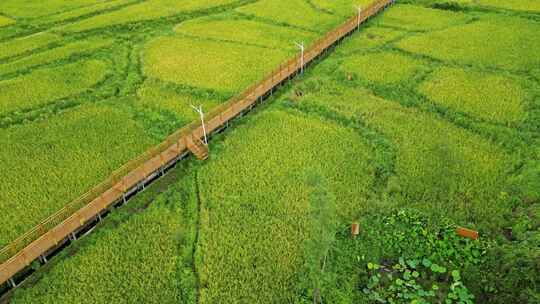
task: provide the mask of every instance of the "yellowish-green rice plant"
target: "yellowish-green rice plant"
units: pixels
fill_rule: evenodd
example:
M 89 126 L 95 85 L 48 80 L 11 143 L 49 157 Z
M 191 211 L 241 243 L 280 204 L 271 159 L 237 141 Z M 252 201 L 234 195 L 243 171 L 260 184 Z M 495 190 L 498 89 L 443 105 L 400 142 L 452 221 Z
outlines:
M 3 27 L 14 24 L 15 22 L 16 21 L 12 19 L 7 17 L 3 16 L 0 15 L 0 27 Z
M 12 0 L 2 0 L 0 3 L 0 11 L 11 16 L 26 18 L 31 18 L 49 15 L 58 12 L 65 11 L 102 2 L 106 2 L 108 0 L 72 0 L 68 1 L 64 0 L 31 1 Z
M 10 148 L 0 149 L 0 162 L 2 166 L 0 176 L 4 182 L 0 184 L 0 223 L 0 248 L 43 220 L 89 189 L 103 180 L 114 170 L 141 153 L 155 142 L 145 135 L 144 129 L 130 117 L 129 113 L 118 106 L 83 106 L 53 117 L 45 121 L 36 121 L 28 124 L 16 125 L 0 130 L 0 146 Z
M 471 19 L 463 14 L 445 10 L 434 9 L 411 5 L 405 4 L 407 5 L 394 5 L 391 10 L 386 11 L 377 22 L 383 25 L 401 28 L 408 30 L 420 31 L 424 31 L 441 29 L 460 24 L 461 24 Z
M 352 16 L 357 14 L 357 7 L 365 8 L 374 1 L 372 0 L 353 0 L 355 1 L 347 0 L 311 0 L 312 3 L 319 8 L 328 11 L 345 16 Z
M 0 65 L 0 74 L 10 74 L 22 70 L 31 68 L 35 66 L 45 64 L 59 60 L 68 58 L 71 56 L 83 53 L 91 53 L 99 49 L 110 46 L 114 41 L 110 39 L 96 38 L 91 38 L 82 40 L 67 44 L 63 46 L 42 52 Z
M 152 41 L 144 49 L 144 72 L 149 76 L 170 82 L 207 89 L 236 93 L 246 88 L 255 81 L 261 79 L 280 63 L 288 58 L 289 52 L 252 46 L 196 39 L 173 37 L 163 37 Z
M 409 57 L 393 51 L 386 51 L 377 53 L 370 53 L 348 57 L 344 59 L 340 69 L 346 73 L 355 75 L 360 78 L 376 83 L 387 84 L 402 82 L 412 77 L 419 72 L 425 70 L 425 63 L 420 60 Z
M 113 0 L 111 1 L 101 2 L 90 6 L 86 6 L 79 8 L 47 16 L 41 17 L 32 21 L 35 24 L 42 24 L 58 22 L 62 22 L 71 19 L 77 18 L 86 15 L 91 14 L 95 14 L 101 11 L 105 10 L 109 10 L 132 3 L 139 2 L 136 0 Z
M 533 1 L 511 0 L 477 0 L 477 4 L 484 6 L 491 7 L 507 9 L 522 11 L 539 12 L 540 10 L 540 1 Z
M 268 109 L 248 119 L 246 124 L 233 130 L 218 147 L 213 147 L 210 161 L 202 167 L 198 178 L 200 183 L 201 210 L 198 267 L 200 278 L 200 303 L 232 303 L 240 299 L 247 303 L 287 303 L 296 298 L 295 290 L 303 258 L 303 241 L 310 236 L 308 232 L 310 206 L 308 198 L 312 190 L 307 183 L 308 177 L 314 173 L 324 178 L 328 184 L 328 190 L 335 196 L 337 209 L 340 217 L 349 219 L 367 203 L 373 178 L 372 155 L 369 147 L 361 136 L 354 131 L 340 125 L 294 112 L 290 113 L 278 110 Z
M 55 258 L 55 265 L 33 286 L 17 290 L 11 302 L 16 303 L 129 303 L 194 303 L 193 296 L 197 292 L 189 261 L 192 255 L 193 231 L 197 227 L 191 219 L 196 216 L 193 183 L 175 172 L 169 172 L 179 181 L 169 180 L 170 186 L 165 192 L 152 186 L 109 216 L 105 220 L 96 231 L 67 248 L 65 252 Z
M 60 30 L 77 32 L 134 22 L 150 20 L 160 18 L 167 17 L 187 12 L 199 10 L 232 3 L 235 0 L 186 0 L 182 1 L 172 0 L 150 0 L 128 6 L 115 11 L 97 15 L 63 27 Z
M 387 191 L 400 201 L 422 208 L 427 208 L 433 213 L 445 213 L 449 216 L 474 218 L 475 222 L 484 227 L 490 227 L 490 218 L 500 215 L 500 210 L 507 207 L 498 203 L 499 194 L 503 191 L 510 164 L 508 156 L 499 148 L 487 140 L 469 131 L 437 118 L 435 115 L 412 108 L 406 108 L 397 103 L 373 96 L 367 90 L 359 88 L 346 88 L 334 83 L 335 90 L 330 94 L 325 93 L 307 94 L 297 103 L 309 107 L 322 107 L 351 119 L 360 119 L 365 126 L 375 131 L 392 142 L 396 150 L 395 176 L 388 180 Z
M 173 87 L 154 79 L 147 79 L 141 86 L 137 92 L 138 100 L 137 98 L 136 105 L 146 109 L 151 109 L 158 112 L 163 111 L 167 111 L 174 114 L 185 122 L 190 122 L 195 120 L 200 117 L 193 109 L 191 105 L 197 106 L 201 105 L 206 112 L 220 104 L 220 100 L 216 100 L 216 98 L 211 96 L 195 96 L 189 92 L 176 90 Z
M 284 23 L 320 32 L 325 32 L 339 23 L 344 18 L 331 15 L 316 9 L 303 0 L 278 0 L 263 0 L 235 9 L 239 12 L 252 16 L 254 16 L 266 19 L 271 22 L 275 22 Z
M 18 55 L 38 48 L 44 47 L 50 44 L 60 41 L 61 37 L 57 35 L 51 33 L 45 32 L 40 33 L 0 43 L 0 59 L 2 59 Z
M 434 73 L 428 80 L 421 84 L 419 90 L 435 103 L 443 105 L 457 111 L 465 112 L 473 117 L 477 117 L 491 121 L 506 124 L 516 123 L 523 119 L 524 113 L 523 103 L 527 96 L 526 92 L 517 79 L 507 77 L 496 74 L 490 74 L 483 72 L 453 68 L 441 68 Z
M 495 19 L 488 19 L 464 25 L 457 26 L 443 30 L 411 36 L 397 43 L 398 47 L 404 50 L 429 56 L 446 61 L 451 61 L 478 66 L 496 67 L 515 70 L 527 70 L 540 64 L 540 57 L 530 50 L 540 50 L 540 41 L 537 37 L 540 30 L 540 25 L 535 22 L 517 18 L 499 18 Z
M 370 27 L 363 29 L 359 32 L 353 36 L 348 39 L 335 50 L 336 53 L 341 55 L 345 54 L 349 54 L 358 51 L 364 51 L 376 48 L 383 46 L 388 43 L 392 42 L 393 40 L 398 39 L 406 33 L 395 29 L 374 26 L 370 26 Z
M 307 45 L 317 37 L 314 33 L 289 27 L 279 26 L 243 19 L 233 19 L 225 17 L 220 19 L 212 18 L 204 18 L 196 19 L 182 23 L 175 28 L 176 32 L 184 35 L 243 43 L 279 49 L 285 49 L 299 51 L 294 42 L 303 42 Z
M 107 74 L 107 66 L 105 62 L 96 60 L 88 60 L 65 65 L 60 67 L 35 70 L 29 74 L 12 79 L 0 81 L 0 114 L 8 113 L 13 111 L 31 109 L 75 94 L 82 93 L 105 78 Z

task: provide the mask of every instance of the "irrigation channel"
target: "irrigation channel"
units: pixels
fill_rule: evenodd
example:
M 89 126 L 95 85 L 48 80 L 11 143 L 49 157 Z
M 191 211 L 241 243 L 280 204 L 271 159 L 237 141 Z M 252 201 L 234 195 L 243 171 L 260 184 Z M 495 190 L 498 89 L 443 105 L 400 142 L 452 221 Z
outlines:
M 204 124 L 198 120 L 178 130 L 161 143 L 112 173 L 110 177 L 79 198 L 73 201 L 29 231 L 18 238 L 0 251 L 0 296 L 11 291 L 35 271 L 30 266 L 35 260 L 44 264 L 61 250 L 79 237 L 89 233 L 99 221 L 115 207 L 123 204 L 131 197 L 191 153 L 199 159 L 206 159 L 209 153 L 207 145 L 203 140 L 206 135 L 210 137 L 228 127 L 230 121 L 245 114 L 269 97 L 275 89 L 303 71 L 306 66 L 360 27 L 367 20 L 392 4 L 396 0 L 377 0 L 341 25 L 329 32 L 300 54 L 282 64 L 278 68 L 237 96 L 207 114 Z

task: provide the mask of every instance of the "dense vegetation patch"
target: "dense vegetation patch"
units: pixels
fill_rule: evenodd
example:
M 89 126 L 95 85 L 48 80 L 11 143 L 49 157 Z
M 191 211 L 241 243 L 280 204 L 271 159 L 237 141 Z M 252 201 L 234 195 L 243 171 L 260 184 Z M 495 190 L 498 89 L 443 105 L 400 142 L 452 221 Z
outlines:
M 213 303 L 217 301 L 233 302 L 239 299 L 248 302 L 282 302 L 293 301 L 303 259 L 302 242 L 311 237 L 308 228 L 310 209 L 309 194 L 315 190 L 309 183 L 310 176 L 315 173 L 326 181 L 326 190 L 336 196 L 339 218 L 350 218 L 352 213 L 366 205 L 373 179 L 373 169 L 370 159 L 370 149 L 355 132 L 337 124 L 322 121 L 294 112 L 290 113 L 268 109 L 251 118 L 242 126 L 232 132 L 219 145 L 210 147 L 213 152 L 209 163 L 201 168 L 201 224 L 198 267 L 201 278 L 201 303 Z
M 0 149 L 0 159 L 3 165 L 0 175 L 5 182 L 0 185 L 0 209 L 4 211 L 0 215 L 1 222 L 6 223 L 0 226 L 0 247 L 5 245 L 40 222 L 40 221 L 63 207 L 66 203 L 84 193 L 102 180 L 128 160 L 138 155 L 155 142 L 144 134 L 140 124 L 134 121 L 130 115 L 122 111 L 121 107 L 103 106 L 88 106 L 64 113 L 49 120 L 14 126 L 0 130 L 0 144 L 10 149 Z
M 437 71 L 431 76 L 429 80 L 421 84 L 420 91 L 433 101 L 450 107 L 458 111 L 462 111 L 472 116 L 501 123 L 509 124 L 518 122 L 523 119 L 524 112 L 524 108 L 523 104 L 527 98 L 527 93 L 522 87 L 519 80 L 497 74 L 489 74 L 482 72 L 471 70 L 444 68 Z
M 151 187 L 110 216 L 99 225 L 97 232 L 90 235 L 68 248 L 50 270 L 44 269 L 36 275 L 34 279 L 19 289 L 12 300 L 13 303 L 67 303 L 80 302 L 103 303 L 180 303 L 194 303 L 196 292 L 196 278 L 191 266 L 193 245 L 196 238 L 197 201 L 194 180 L 184 168 L 176 168 L 161 181 Z

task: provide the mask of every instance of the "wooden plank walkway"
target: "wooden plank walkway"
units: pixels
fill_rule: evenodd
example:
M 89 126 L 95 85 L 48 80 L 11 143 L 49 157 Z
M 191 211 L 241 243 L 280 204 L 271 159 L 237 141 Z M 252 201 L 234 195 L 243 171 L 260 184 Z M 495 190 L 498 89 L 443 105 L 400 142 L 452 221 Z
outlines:
M 208 154 L 208 148 L 200 143 L 204 135 L 203 128 L 200 122 L 194 122 L 171 135 L 162 143 L 115 171 L 108 179 L 51 216 L 4 248 L 0 252 L 0 285 L 9 281 L 15 288 L 15 282 L 11 279 L 25 269 L 34 261 L 43 257 L 68 239 L 74 238 L 75 233 L 98 218 L 112 206 L 124 200 L 131 192 L 135 191 L 153 176 L 163 173 L 164 169 L 177 161 L 186 153 L 191 152 L 201 159 L 205 159 Z M 310 48 L 305 51 L 303 61 L 299 54 L 280 66 L 261 81 L 253 85 L 241 94 L 208 113 L 205 125 L 208 134 L 221 129 L 231 120 L 249 110 L 278 86 L 291 77 L 299 73 L 301 69 L 322 54 L 329 48 L 359 27 L 365 21 L 394 2 L 394 0 L 377 0 L 362 11 L 360 15 L 353 17 L 314 43 Z

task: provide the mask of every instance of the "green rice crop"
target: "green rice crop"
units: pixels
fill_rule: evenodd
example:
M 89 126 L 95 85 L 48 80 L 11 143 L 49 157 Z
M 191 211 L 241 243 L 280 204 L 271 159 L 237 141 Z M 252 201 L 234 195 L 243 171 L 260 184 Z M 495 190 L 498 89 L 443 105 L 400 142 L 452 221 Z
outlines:
M 36 34 L 16 39 L 0 43 L 0 59 L 1 59 L 18 55 L 38 48 L 44 47 L 55 42 L 58 42 L 61 38 L 57 35 L 46 32 Z
M 196 199 L 192 179 L 180 175 L 184 171 L 176 169 L 164 178 L 171 184 L 166 191 L 161 184 L 153 185 L 106 219 L 94 233 L 71 245 L 62 255 L 57 257 L 54 267 L 46 273 L 39 273 L 41 279 L 30 288 L 23 286 L 17 290 L 11 302 L 18 303 L 196 303 L 193 299 L 196 292 L 195 279 L 191 269 L 192 245 L 195 237 L 196 221 Z
M 369 91 L 359 88 L 347 88 L 337 84 L 329 83 L 328 93 L 307 94 L 297 102 L 304 107 L 325 108 L 351 119 L 360 119 L 365 126 L 379 133 L 381 137 L 389 139 L 396 150 L 395 176 L 389 179 L 387 189 L 394 199 L 419 208 L 426 208 L 430 213 L 458 218 L 463 217 L 463 211 L 474 217 L 475 222 L 485 227 L 490 227 L 491 220 L 498 216 L 505 206 L 496 202 L 504 186 L 510 158 L 501 150 L 482 137 L 437 118 L 432 114 L 423 112 L 413 108 L 407 108 L 396 103 L 373 96 Z
M 4 223 L 0 228 L 0 248 L 37 224 L 43 219 L 60 209 L 71 200 L 79 196 L 104 179 L 113 171 L 129 160 L 137 156 L 155 142 L 149 139 L 144 130 L 119 104 L 114 107 L 108 106 L 84 106 L 53 117 L 47 120 L 9 127 L 0 130 L 0 145 L 10 149 L 0 149 L 0 162 L 2 166 L 0 176 L 4 182 L 0 184 L 0 222 Z
M 540 57 L 530 50 L 540 50 L 540 40 L 535 37 L 540 31 L 540 26 L 535 22 L 517 18 L 499 18 L 492 20 L 479 21 L 469 24 L 456 26 L 448 29 L 412 36 L 398 42 L 397 46 L 404 50 L 429 56 L 442 60 L 464 63 L 476 66 L 484 66 L 518 70 L 526 70 L 540 64 Z
M 25 18 L 30 18 L 43 16 L 84 6 L 86 6 L 101 2 L 104 2 L 108 0 L 72 0 L 68 1 L 62 0 L 48 0 L 45 2 L 35 1 L 7 0 L 3 0 L 0 3 L 0 12 L 13 16 Z
M 118 25 L 134 22 L 149 20 L 176 15 L 187 12 L 205 9 L 213 7 L 232 3 L 235 0 L 186 0 L 182 1 L 172 0 L 150 0 L 143 2 L 128 6 L 115 11 L 94 16 L 63 27 L 60 30 L 77 32 L 105 27 L 109 26 Z
M 394 52 L 386 52 L 374 53 L 370 53 L 363 55 L 348 57 L 344 60 L 340 69 L 347 73 L 352 73 L 363 79 L 373 82 L 385 84 L 397 83 L 409 79 L 419 72 L 426 69 L 425 65 L 422 61 Z
M 33 21 L 33 23 L 38 24 L 43 24 L 57 22 L 62 22 L 71 19 L 79 18 L 79 17 L 91 14 L 95 14 L 101 11 L 114 9 L 114 8 L 132 3 L 136 3 L 138 0 L 113 0 L 111 1 L 102 2 L 94 5 L 81 7 L 76 9 L 70 10 L 60 13 L 42 17 Z
M 450 11 L 427 8 L 413 5 L 395 5 L 378 19 L 378 23 L 382 25 L 402 28 L 407 30 L 420 31 L 434 30 L 441 29 L 464 23 L 471 19 L 463 14 Z
M 260 79 L 288 57 L 288 52 L 257 47 L 196 39 L 169 37 L 163 37 L 152 41 L 145 47 L 144 72 L 148 75 L 163 80 L 195 87 L 235 93 L 243 89 L 256 80 Z
M 92 53 L 99 49 L 111 46 L 114 40 L 99 38 L 91 38 L 74 42 L 57 48 L 31 55 L 15 61 L 13 61 L 0 65 L 0 74 L 10 74 L 22 70 L 31 68 L 35 66 L 45 64 L 59 60 L 68 58 L 72 56 L 84 53 Z
M 454 68 L 443 68 L 438 70 L 425 82 L 421 84 L 420 91 L 433 101 L 458 111 L 462 111 L 474 117 L 482 118 L 488 120 L 506 124 L 519 122 L 524 116 L 524 111 L 523 102 L 527 97 L 527 93 L 516 79 L 502 76 L 498 74 L 488 74 L 479 71 L 458 69 Z
M 375 1 L 371 0 L 357 0 L 353 1 L 349 0 L 310 0 L 314 5 L 321 9 L 345 16 L 352 16 L 357 14 L 357 10 L 356 6 L 365 7 Z
M 335 50 L 337 54 L 341 55 L 361 51 L 365 51 L 381 47 L 399 38 L 405 34 L 404 32 L 390 28 L 380 27 L 375 26 L 371 26 L 365 29 L 364 29 L 345 41 L 340 47 Z
M 523 11 L 538 12 L 540 11 L 540 2 L 536 1 L 509 0 L 478 0 L 477 3 L 483 6 L 493 7 L 500 8 L 515 10 Z
M 54 68 L 36 70 L 29 74 L 16 78 L 8 80 L 0 81 L 0 114 L 3 114 L 18 110 L 24 110 L 37 107 L 65 97 L 80 93 L 85 91 L 105 78 L 107 74 L 107 67 L 105 62 L 96 60 L 89 60 L 74 63 Z M 32 86 L 31 90 L 27 89 Z
M 342 18 L 337 17 L 321 11 L 317 10 L 305 1 L 301 0 L 275 1 L 274 0 L 262 0 L 236 9 L 238 12 L 252 16 L 263 18 L 270 22 L 286 23 L 287 24 L 320 32 L 326 31 L 342 21 Z
M 225 17 L 223 19 L 207 18 L 202 18 L 196 19 L 182 23 L 174 29 L 176 32 L 190 36 L 194 36 L 219 40 L 223 40 L 280 49 L 285 49 L 297 51 L 297 46 L 293 43 L 303 41 L 307 45 L 314 40 L 316 36 L 311 32 L 301 30 L 288 27 L 278 26 L 249 20 L 237 19 L 232 19 Z
M 14 24 L 16 22 L 13 19 L 0 15 L 0 27 L 3 27 Z
M 366 205 L 373 180 L 373 169 L 370 149 L 359 134 L 343 126 L 294 112 L 266 109 L 264 111 L 249 118 L 243 126 L 236 128 L 217 146 L 213 146 L 209 162 L 202 167 L 199 175 L 201 204 L 198 268 L 200 277 L 200 303 L 229 303 L 240 301 L 247 303 L 291 303 L 296 297 L 295 291 L 301 266 L 303 262 L 303 241 L 310 236 L 306 229 L 309 224 L 309 195 L 313 190 L 306 181 L 313 172 L 328 181 L 328 189 L 336 198 L 340 218 L 347 218 Z
M 165 84 L 157 80 L 151 79 L 147 79 L 141 86 L 137 92 L 138 99 L 134 102 L 140 108 L 157 112 L 165 111 L 169 113 L 173 113 L 177 118 L 176 120 L 186 124 L 197 119 L 198 115 L 191 107 L 191 105 L 197 106 L 201 105 L 204 111 L 208 111 L 219 104 L 223 101 L 218 99 L 214 96 L 208 94 L 200 96 L 195 95 L 187 90 L 182 90 L 173 84 Z

